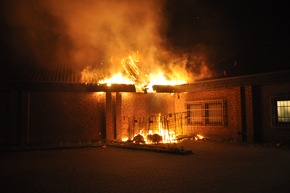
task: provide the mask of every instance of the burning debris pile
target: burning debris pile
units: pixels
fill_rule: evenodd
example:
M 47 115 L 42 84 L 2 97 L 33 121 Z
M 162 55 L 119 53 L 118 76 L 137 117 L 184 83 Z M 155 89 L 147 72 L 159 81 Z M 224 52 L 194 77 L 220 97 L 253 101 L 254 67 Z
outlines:
M 187 120 L 184 113 L 178 113 L 166 115 L 160 113 L 155 116 L 151 115 L 150 117 L 145 116 L 143 117 L 133 117 L 122 120 L 124 124 L 128 125 L 128 135 L 124 135 L 122 141 L 125 142 L 137 144 L 173 144 L 181 142 L 185 140 L 204 140 L 204 137 L 202 135 L 198 134 L 192 129 L 192 125 L 187 125 Z
M 163 139 L 162 136 L 161 136 L 157 134 L 150 134 L 147 136 L 147 140 L 152 143 L 158 143 L 162 142 Z
M 161 135 L 154 133 L 156 134 L 151 134 L 147 135 L 146 139 L 148 140 L 145 141 L 145 140 L 143 136 L 144 135 L 139 134 L 135 136 L 134 137 L 132 141 L 134 142 L 132 143 L 146 143 L 146 142 L 152 144 L 151 143 L 157 144 L 162 142 L 163 140 L 162 136 L 159 136 Z
M 109 147 L 122 148 L 134 150 L 138 150 L 155 152 L 160 153 L 166 153 L 180 155 L 190 155 L 194 153 L 190 150 L 185 150 L 182 146 L 180 147 L 176 146 L 176 144 L 160 144 L 156 145 L 148 144 L 140 144 L 124 143 L 120 143 L 116 142 L 114 143 L 108 144 Z
M 145 141 L 143 135 L 139 134 L 135 136 L 134 135 L 133 142 L 136 143 L 145 143 Z

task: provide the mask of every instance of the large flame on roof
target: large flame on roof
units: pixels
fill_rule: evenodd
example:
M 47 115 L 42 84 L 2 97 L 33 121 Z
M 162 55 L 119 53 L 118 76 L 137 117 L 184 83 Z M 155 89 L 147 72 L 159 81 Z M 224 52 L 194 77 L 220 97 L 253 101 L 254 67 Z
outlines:
M 137 92 L 154 92 L 152 88 L 153 85 L 178 85 L 187 83 L 188 77 L 184 76 L 184 74 L 176 72 L 175 73 L 167 74 L 160 68 L 156 68 L 146 73 L 139 67 L 140 59 L 138 52 L 133 52 L 127 56 L 123 57 L 119 60 L 119 64 L 116 65 L 122 66 L 122 71 L 107 77 L 103 78 L 99 77 L 98 71 L 89 67 L 85 68 L 82 72 L 82 81 L 87 83 L 88 82 L 96 82 L 99 84 L 105 84 L 109 86 L 112 84 L 134 84 Z M 170 79 L 167 77 L 171 77 Z
M 74 81 L 79 81 L 79 73 L 81 72 L 82 83 L 91 83 L 110 84 L 117 83 L 134 84 L 141 87 L 149 87 L 153 84 L 162 84 L 171 85 L 189 82 L 187 72 L 194 73 L 194 79 L 190 78 L 190 82 L 210 74 L 207 67 L 206 55 L 211 53 L 207 46 L 202 47 L 192 44 L 192 48 L 180 49 L 172 44 L 172 36 L 167 31 L 169 26 L 167 2 L 163 0 L 85 0 L 35 0 L 31 1 L 19 0 L 2 2 L 3 12 L 3 25 L 8 33 L 4 34 L 4 47 L 10 48 L 4 52 L 4 59 L 11 62 L 5 62 L 9 64 L 40 66 L 51 69 L 72 69 Z M 127 51 L 136 51 L 128 55 Z

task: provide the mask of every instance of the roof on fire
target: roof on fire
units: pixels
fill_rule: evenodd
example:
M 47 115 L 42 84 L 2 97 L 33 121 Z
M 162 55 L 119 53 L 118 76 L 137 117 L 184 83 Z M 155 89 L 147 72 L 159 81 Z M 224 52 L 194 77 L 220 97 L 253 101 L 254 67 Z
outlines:
M 22 67 L 24 66 L 4 67 L 6 68 L 0 66 L 0 85 L 2 90 L 20 90 L 53 91 L 73 91 L 96 92 L 135 92 L 136 90 L 134 85 L 124 84 L 113 84 L 109 86 L 103 84 L 99 84 L 95 82 L 89 83 L 83 82 L 81 78 L 81 70 L 74 68 L 68 66 L 43 68 L 43 67 L 35 67 L 29 66 Z
M 171 92 L 175 92 L 178 90 L 183 92 L 190 88 L 212 84 L 211 85 L 219 84 L 221 86 L 229 85 L 229 80 L 237 85 L 247 84 L 251 84 L 251 81 L 260 84 L 266 80 L 266 82 L 278 80 L 284 81 L 284 82 L 288 80 L 290 69 L 290 39 L 286 40 L 255 46 L 249 46 L 249 48 L 243 52 L 215 66 L 218 73 L 215 76 L 208 80 L 202 80 L 189 85 L 182 86 L 177 89 L 176 87 L 156 86 L 161 92 L 165 92 L 168 90 Z M 54 90 L 103 91 L 108 91 L 108 88 L 103 85 L 99 85 L 96 83 L 92 83 L 86 84 L 81 81 L 81 69 L 66 66 L 58 67 L 51 67 L 47 68 L 23 66 L 6 66 L 0 64 L 0 79 L 1 89 L 9 89 L 10 87 L 26 89 L 37 88 L 37 90 L 45 90 L 50 89 Z M 114 85 L 110 90 L 117 92 L 135 92 L 135 88 L 134 85 Z M 274 79 L 270 77 L 276 77 Z
M 214 67 L 216 72 L 214 76 L 208 79 L 199 80 L 192 84 L 186 84 L 174 87 L 170 86 L 155 85 L 154 88 L 160 92 L 195 92 L 203 90 L 223 88 L 229 87 L 250 85 L 254 86 L 259 85 L 268 85 L 290 83 L 290 38 L 281 41 L 271 42 L 254 46 L 249 46 L 249 49 L 242 52 L 225 61 L 218 64 Z

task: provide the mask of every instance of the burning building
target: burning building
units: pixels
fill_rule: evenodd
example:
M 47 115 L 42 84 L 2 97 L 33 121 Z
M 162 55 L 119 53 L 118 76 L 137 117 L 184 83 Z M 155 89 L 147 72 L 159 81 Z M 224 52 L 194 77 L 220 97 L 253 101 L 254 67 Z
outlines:
M 184 136 L 192 137 L 201 136 L 215 140 L 225 140 L 249 142 L 288 142 L 290 136 L 289 131 L 289 103 L 290 99 L 288 61 L 280 55 L 282 63 L 275 63 L 276 71 L 272 71 L 257 73 L 253 69 L 252 73 L 242 74 L 245 69 L 239 69 L 239 65 L 255 62 L 252 55 L 243 54 L 240 60 L 226 61 L 234 66 L 219 77 L 197 81 L 195 83 L 175 85 L 160 85 L 156 84 L 152 86 L 153 93 L 145 90 L 138 91 L 134 84 L 115 84 L 87 82 L 83 82 L 82 74 L 70 69 L 40 70 L 35 69 L 26 71 L 22 69 L 12 71 L 2 70 L 1 83 L 1 146 L 6 147 L 17 145 L 65 144 L 98 141 L 112 141 L 133 140 L 136 135 L 143 135 L 144 141 L 151 142 L 174 142 Z M 267 55 L 266 61 L 275 62 L 277 58 Z M 153 140 L 153 134 L 157 134 L 161 139 Z M 278 50 L 274 49 L 271 44 L 270 49 Z
M 103 141 L 127 140 L 152 143 L 163 142 L 173 142 L 184 137 L 204 137 L 216 140 L 225 140 L 249 142 L 285 142 L 290 140 L 289 124 L 290 120 L 289 44 L 268 45 L 261 48 L 253 48 L 244 53 L 226 61 L 222 65 L 210 67 L 205 53 L 191 53 L 170 51 L 166 50 L 167 43 L 162 38 L 160 30 L 165 25 L 160 16 L 163 1 L 118 1 L 114 0 L 95 2 L 88 0 L 88 4 L 70 1 L 70 6 L 64 6 L 56 1 L 39 1 L 35 5 L 37 10 L 22 2 L 16 6 L 10 4 L 5 12 L 7 18 L 11 18 L 6 26 L 11 33 L 6 33 L 7 39 L 0 67 L 0 105 L 1 109 L 0 126 L 0 143 L 2 147 L 60 144 L 70 145 Z M 68 1 L 62 1 L 67 5 Z

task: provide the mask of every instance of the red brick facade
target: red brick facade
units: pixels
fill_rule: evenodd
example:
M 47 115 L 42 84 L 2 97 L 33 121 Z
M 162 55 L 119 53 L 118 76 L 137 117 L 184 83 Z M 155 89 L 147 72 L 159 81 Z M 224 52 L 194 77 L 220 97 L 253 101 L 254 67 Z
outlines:
M 118 105 L 120 105 L 120 110 L 118 115 L 117 113 L 117 117 L 120 117 L 119 122 L 117 129 L 117 135 L 116 140 L 120 140 L 123 138 L 129 138 L 128 127 L 129 127 L 128 122 L 130 118 L 137 117 L 142 117 L 158 115 L 159 113 L 163 114 L 167 114 L 175 112 L 175 94 L 157 93 L 150 93 L 146 94 L 140 93 L 120 93 L 122 96 L 122 100 L 119 101 Z
M 91 93 L 65 92 L 11 92 L 7 94 L 1 94 L 1 106 L 3 105 L 6 112 L 2 118 L 1 123 L 1 145 L 7 145 L 46 144 L 75 142 L 86 141 L 98 141 L 105 137 L 105 110 L 104 106 L 105 100 L 105 94 Z
M 242 115 L 241 106 L 243 105 L 241 100 L 242 96 L 241 89 L 240 87 L 232 87 L 234 88 L 212 90 L 208 91 L 181 93 L 170 94 L 158 93 L 143 94 L 141 93 L 121 93 L 116 107 L 117 113 L 116 117 L 120 117 L 117 121 L 116 136 L 117 140 L 128 137 L 128 127 L 129 127 L 127 118 L 130 117 L 147 116 L 160 114 L 167 114 L 181 112 L 186 112 L 185 105 L 189 101 L 212 100 L 223 100 L 226 104 L 227 124 L 222 126 L 195 126 L 190 128 L 192 132 L 200 134 L 207 137 L 223 140 L 231 140 L 240 141 L 244 140 L 242 135 L 248 136 L 248 141 L 253 141 L 253 123 L 250 112 L 252 112 L 251 108 L 252 104 L 250 96 L 251 96 L 250 87 L 246 88 L 245 97 L 246 101 L 244 106 L 249 112 L 247 123 L 242 123 Z M 184 128 L 183 133 L 190 134 L 189 128 Z M 121 104 L 121 108 L 117 106 Z M 123 120 L 119 120 L 121 116 Z
M 273 123 L 274 104 L 273 99 L 284 97 L 290 100 L 290 83 L 284 83 L 274 84 L 270 82 L 280 78 L 275 74 L 274 78 L 269 80 L 268 74 L 264 80 L 268 83 L 252 76 L 247 78 L 217 81 L 202 82 L 199 84 L 185 85 L 182 90 L 171 93 L 158 93 L 108 92 L 104 93 L 92 92 L 30 91 L 0 91 L 0 109 L 1 113 L 0 122 L 0 146 L 44 144 L 74 142 L 82 141 L 119 140 L 132 137 L 130 121 L 137 125 L 136 129 L 142 129 L 137 122 L 144 118 L 145 122 L 149 127 L 155 124 L 156 120 L 151 120 L 152 116 L 166 115 L 169 122 L 176 118 L 175 113 L 184 113 L 182 118 L 186 118 L 186 104 L 195 101 L 221 100 L 225 105 L 225 123 L 218 125 L 181 125 L 182 130 L 181 134 L 199 134 L 212 139 L 251 142 L 290 142 L 290 130 L 289 125 L 283 128 L 276 127 Z M 256 85 L 242 84 L 245 82 L 256 82 Z M 285 82 L 284 77 L 280 80 Z
M 259 100 L 257 106 L 258 109 L 255 115 L 257 118 L 258 123 L 257 124 L 258 127 L 262 128 L 257 135 L 260 135 L 261 140 L 264 141 L 272 143 L 289 142 L 290 142 L 290 127 L 279 128 L 274 125 L 272 125 L 272 121 L 273 117 L 272 118 L 273 106 L 273 99 L 278 98 L 289 97 L 290 95 L 290 84 L 283 84 L 279 85 L 276 85 L 262 86 L 258 88 L 257 94 L 259 98 L 260 102 Z
M 260 86 L 240 86 L 216 89 L 208 89 L 204 91 L 169 94 L 151 93 L 152 94 L 124 93 L 123 92 L 120 100 L 121 110 L 116 116 L 123 118 L 121 125 L 119 122 L 117 129 L 117 134 L 116 139 L 120 140 L 123 136 L 128 136 L 127 130 L 129 126 L 126 117 L 131 116 L 148 116 L 159 113 L 163 114 L 167 114 L 186 111 L 185 104 L 191 101 L 221 100 L 225 101 L 226 107 L 226 124 L 222 126 L 192 126 L 189 128 L 183 130 L 183 133 L 189 133 L 193 132 L 209 138 L 220 140 L 229 140 L 252 143 L 255 142 L 261 142 L 290 141 L 290 133 L 289 128 L 283 129 L 276 128 L 271 125 L 271 111 L 272 107 L 271 100 L 273 96 L 281 96 L 285 95 L 289 96 L 290 90 L 289 84 L 284 85 Z
M 184 105 L 187 101 L 215 100 L 224 100 L 226 104 L 227 124 L 223 126 L 194 126 L 193 128 L 195 132 L 206 137 L 218 139 L 233 140 L 241 140 L 239 135 L 242 131 L 241 114 L 241 106 L 240 89 L 238 88 L 220 89 L 207 91 L 195 92 L 185 93 L 180 95 L 181 104 L 183 104 L 183 108 L 185 108 Z

